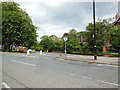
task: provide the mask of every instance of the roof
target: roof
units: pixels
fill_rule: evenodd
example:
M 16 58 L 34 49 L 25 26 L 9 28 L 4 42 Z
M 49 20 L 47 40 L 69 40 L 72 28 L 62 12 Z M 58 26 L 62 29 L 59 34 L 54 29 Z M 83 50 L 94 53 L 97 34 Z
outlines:
M 120 18 L 119 16 L 118 20 L 114 21 L 112 25 L 114 26 L 118 23 L 120 23 Z

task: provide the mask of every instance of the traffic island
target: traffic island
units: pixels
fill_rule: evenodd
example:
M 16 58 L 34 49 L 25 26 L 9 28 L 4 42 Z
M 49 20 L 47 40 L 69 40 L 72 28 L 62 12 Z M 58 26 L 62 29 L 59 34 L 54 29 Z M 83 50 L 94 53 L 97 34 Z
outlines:
M 81 62 L 85 62 L 89 64 L 106 64 L 111 65 L 120 66 L 120 61 L 119 63 L 118 58 L 106 57 L 102 56 L 98 56 L 98 60 L 93 60 L 93 58 L 92 60 L 93 56 L 79 55 L 73 55 L 69 54 L 65 55 L 63 54 L 61 54 L 57 57 L 55 58 L 59 58 L 63 60 L 76 61 Z

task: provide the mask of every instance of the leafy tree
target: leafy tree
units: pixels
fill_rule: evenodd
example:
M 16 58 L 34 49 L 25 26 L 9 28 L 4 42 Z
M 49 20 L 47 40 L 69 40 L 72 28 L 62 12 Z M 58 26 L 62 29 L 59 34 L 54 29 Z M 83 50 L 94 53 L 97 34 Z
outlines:
M 110 43 L 115 50 L 116 52 L 120 53 L 120 26 L 116 27 L 112 27 L 109 33 L 110 34 L 109 37 L 110 35 L 109 39 Z
M 58 39 L 56 35 L 52 35 L 49 37 L 53 40 L 57 40 Z
M 77 51 L 79 51 L 80 45 L 79 40 L 76 38 L 71 38 L 73 39 L 68 39 L 67 44 L 67 51 L 70 53 Z
M 40 43 L 40 44 L 43 48 L 44 51 L 51 51 L 52 49 L 53 44 L 52 40 L 49 36 L 45 35 L 44 36 L 40 38 L 42 39 Z
M 66 36 L 68 39 L 66 43 L 67 45 L 67 51 L 70 53 L 74 52 L 79 51 L 80 46 L 80 42 L 77 37 L 77 31 L 74 29 L 72 29 L 68 32 L 70 33 L 64 33 L 63 37 L 61 38 L 64 38 Z
M 89 32 L 83 31 L 79 32 L 77 32 L 77 37 L 81 42 L 85 42 L 86 41 L 87 33 Z
M 32 21 L 27 13 L 24 11 L 18 6 L 20 5 L 14 2 L 2 2 L 2 42 L 3 50 L 6 51 L 10 51 L 10 47 L 13 43 L 14 41 L 17 46 L 18 46 L 22 45 L 20 46 L 25 46 L 29 48 L 36 43 L 37 39 L 36 41 L 37 34 L 36 31 L 37 27 L 33 25 Z
M 38 51 L 43 50 L 42 44 L 41 46 L 39 42 L 38 41 L 35 45 L 31 46 L 31 49 Z
M 52 35 L 49 37 L 51 38 L 53 43 L 52 50 L 53 51 L 63 51 L 64 48 L 63 43 L 63 39 L 56 37 L 58 36 Z
M 102 46 L 103 46 L 108 42 L 109 34 L 110 27 L 108 25 L 108 21 L 104 19 L 104 20 L 101 21 L 100 19 L 97 23 L 96 21 L 96 40 L 97 48 L 100 50 L 98 51 L 102 51 Z M 92 47 L 94 44 L 93 31 L 94 33 L 93 29 L 93 25 L 94 24 L 90 23 L 89 24 L 86 28 L 86 29 L 88 33 L 87 32 L 87 37 L 86 38 L 89 45 L 90 47 L 91 45 L 91 49 L 92 51 Z

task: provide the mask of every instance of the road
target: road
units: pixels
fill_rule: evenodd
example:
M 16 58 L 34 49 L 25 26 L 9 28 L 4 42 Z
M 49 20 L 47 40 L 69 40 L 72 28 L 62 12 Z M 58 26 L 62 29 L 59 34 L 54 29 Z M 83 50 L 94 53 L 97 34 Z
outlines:
M 3 88 L 118 88 L 119 84 L 118 83 L 118 67 L 110 66 L 105 65 L 99 66 L 95 64 L 89 64 L 81 62 L 69 61 L 67 61 L 55 58 L 58 55 L 56 54 L 48 54 L 50 53 L 39 56 L 28 56 L 24 54 L 3 54 L 2 57 L 2 84 Z

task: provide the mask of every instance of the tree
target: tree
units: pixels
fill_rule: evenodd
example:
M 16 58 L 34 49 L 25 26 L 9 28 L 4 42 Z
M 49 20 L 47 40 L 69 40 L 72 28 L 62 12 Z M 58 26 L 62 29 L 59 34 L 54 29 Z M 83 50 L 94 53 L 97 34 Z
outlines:
M 51 51 L 52 49 L 53 44 L 52 40 L 49 36 L 45 35 L 40 38 L 42 39 L 40 43 L 40 44 L 43 48 L 44 51 Z
M 108 41 L 109 35 L 108 37 L 110 28 L 108 25 L 108 22 L 105 18 L 104 20 L 100 20 L 97 22 L 96 23 L 96 41 L 97 47 L 99 51 L 102 51 L 102 46 L 104 46 Z M 94 24 L 90 23 L 89 24 L 86 28 L 86 29 L 88 33 L 87 34 L 87 38 L 86 36 L 87 40 L 87 41 L 89 45 L 90 47 L 91 45 L 91 51 L 94 44 L 93 33 L 94 32 L 93 29 L 93 25 Z
M 68 32 L 70 33 L 64 33 L 64 34 L 62 38 L 64 38 L 66 36 L 68 39 L 66 43 L 67 45 L 67 50 L 69 53 L 73 53 L 77 51 L 78 53 L 80 46 L 80 42 L 77 37 L 77 31 L 74 29 L 72 29 Z
M 85 42 L 86 41 L 87 33 L 89 32 L 83 31 L 79 32 L 77 32 L 77 37 L 81 42 Z
M 64 50 L 63 43 L 63 39 L 56 37 L 58 36 L 52 35 L 50 37 L 52 40 L 53 46 L 52 47 L 52 51 L 63 51 Z
M 20 8 L 19 9 L 19 4 L 18 4 L 14 2 L 2 2 L 2 42 L 3 50 L 6 51 L 10 51 L 10 47 L 13 43 L 13 42 L 18 46 L 25 46 L 29 48 L 36 43 L 37 39 L 36 40 L 37 35 L 36 31 L 37 27 L 33 25 L 32 21 L 28 14 Z
M 31 46 L 31 49 L 33 49 L 37 51 L 43 50 L 42 44 L 41 46 L 39 42 L 38 41 L 35 45 Z
M 110 35 L 109 34 L 109 39 L 110 43 L 115 50 L 116 52 L 120 53 L 120 26 L 116 27 L 113 27 L 111 28 L 109 33 Z

